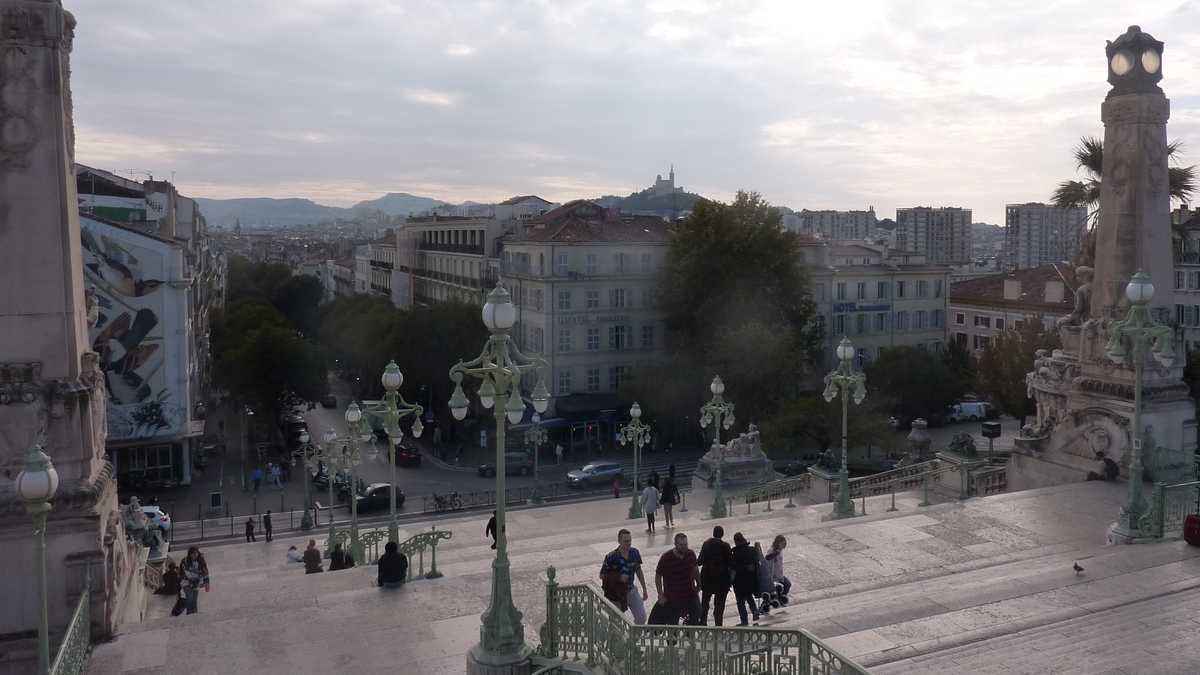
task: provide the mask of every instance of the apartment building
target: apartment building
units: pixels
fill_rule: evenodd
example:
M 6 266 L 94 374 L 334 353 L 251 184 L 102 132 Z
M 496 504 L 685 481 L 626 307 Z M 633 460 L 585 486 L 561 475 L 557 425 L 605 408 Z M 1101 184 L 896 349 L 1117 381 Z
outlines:
M 1186 348 L 1189 352 L 1200 347 L 1200 209 L 1190 211 L 1186 204 L 1172 212 L 1174 256 L 1173 287 L 1175 310 L 1174 318 L 1179 328 Z
M 805 209 L 785 216 L 784 224 L 787 229 L 796 233 L 823 239 L 839 241 L 864 241 L 875 237 L 878 224 L 878 220 L 872 206 L 867 210 L 851 210 L 847 211 L 829 210 L 811 210 Z
M 930 264 L 924 255 L 861 244 L 839 244 L 810 239 L 802 242 L 800 263 L 808 268 L 818 320 L 825 326 L 827 364 L 833 366 L 835 347 L 843 336 L 850 338 L 857 350 L 860 366 L 869 363 L 888 347 L 905 346 L 941 351 L 946 342 L 946 321 L 951 269 L 944 265 Z
M 1062 208 L 1042 203 L 1007 204 L 1004 240 L 1004 257 L 1006 266 L 1018 269 L 1037 267 L 1043 264 L 1073 260 L 1079 253 L 1086 227 L 1087 209 L 1082 207 Z
M 400 306 L 423 305 L 453 300 L 482 304 L 487 292 L 495 283 L 499 266 L 499 253 L 507 222 L 491 218 L 432 215 L 408 218 L 396 236 L 397 264 L 394 284 L 406 291 L 397 294 Z
M 951 339 L 976 351 L 986 349 L 1002 331 L 1022 329 L 1027 322 L 1039 322 L 1047 329 L 1053 329 L 1057 320 L 1070 314 L 1074 306 L 1074 291 L 1077 285 L 1073 267 L 1068 263 L 1051 263 L 1035 267 L 955 282 L 950 291 Z
M 665 356 L 664 324 L 656 305 L 657 280 L 667 252 L 667 224 L 656 216 L 632 216 L 582 200 L 568 203 L 534 220 L 505 243 L 501 268 L 506 285 L 512 293 L 518 317 L 513 334 L 525 352 L 542 354 L 551 366 L 550 385 L 557 415 L 583 416 L 613 407 L 623 378 L 636 366 L 658 360 Z
M 899 249 L 925 255 L 929 262 L 935 264 L 962 264 L 973 260 L 972 210 L 956 207 L 916 207 L 897 209 L 896 245 Z

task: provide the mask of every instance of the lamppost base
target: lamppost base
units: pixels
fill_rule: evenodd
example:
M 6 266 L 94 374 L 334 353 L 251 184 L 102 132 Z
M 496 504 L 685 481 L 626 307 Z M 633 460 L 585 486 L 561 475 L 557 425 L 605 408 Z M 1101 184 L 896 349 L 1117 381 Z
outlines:
M 860 515 L 852 502 L 834 502 L 834 509 L 829 514 L 829 519 L 836 519 L 851 518 Z
M 314 526 L 313 520 L 310 514 L 307 509 L 306 509 L 302 518 L 300 524 L 301 529 L 306 531 L 311 530 Z
M 468 651 L 466 675 L 529 675 L 532 669 L 531 656 L 532 651 L 528 646 L 523 644 L 514 652 L 490 652 L 484 649 L 482 644 L 477 644 Z
M 1107 540 L 1109 544 L 1132 544 L 1160 542 L 1162 540 L 1152 536 L 1136 528 L 1130 528 L 1123 525 L 1119 522 L 1114 522 L 1110 527 L 1108 531 Z
M 714 498 L 714 500 L 710 508 L 710 516 L 713 518 L 724 518 L 728 516 L 728 512 L 726 502 L 722 497 L 719 496 Z
M 630 507 L 628 513 L 628 519 L 639 519 L 643 517 L 643 513 L 640 504 L 634 502 Z

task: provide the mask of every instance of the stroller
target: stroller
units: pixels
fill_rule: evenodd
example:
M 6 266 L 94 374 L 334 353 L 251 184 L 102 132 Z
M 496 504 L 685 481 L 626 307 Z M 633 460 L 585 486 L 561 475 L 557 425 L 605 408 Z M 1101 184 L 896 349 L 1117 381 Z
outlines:
M 788 598 L 784 591 L 784 585 L 772 578 L 760 545 L 757 541 L 754 546 L 758 560 L 758 594 L 761 600 L 759 613 L 765 615 L 773 608 L 777 609 L 788 604 Z

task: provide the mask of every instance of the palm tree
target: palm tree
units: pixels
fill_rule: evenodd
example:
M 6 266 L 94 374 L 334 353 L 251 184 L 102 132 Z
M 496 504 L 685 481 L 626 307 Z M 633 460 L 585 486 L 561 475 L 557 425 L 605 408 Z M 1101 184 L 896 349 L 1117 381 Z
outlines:
M 1097 137 L 1083 136 L 1074 151 L 1077 168 L 1085 171 L 1086 179 L 1082 181 L 1072 180 L 1064 181 L 1053 191 L 1052 198 L 1054 205 L 1063 208 L 1083 207 L 1086 211 L 1087 234 L 1080 253 L 1084 260 L 1091 261 L 1094 248 L 1094 228 L 1098 220 L 1103 162 L 1103 141 Z M 1196 190 L 1196 165 L 1188 166 L 1169 166 L 1168 171 L 1168 189 L 1171 200 L 1186 202 Z M 1168 162 L 1182 154 L 1182 141 L 1175 141 L 1167 145 Z

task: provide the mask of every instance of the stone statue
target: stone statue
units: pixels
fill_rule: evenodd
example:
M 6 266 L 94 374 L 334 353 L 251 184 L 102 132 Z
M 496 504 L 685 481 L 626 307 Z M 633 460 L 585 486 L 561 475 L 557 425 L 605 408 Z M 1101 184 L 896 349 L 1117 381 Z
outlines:
M 974 457 L 976 454 L 976 447 L 973 437 L 968 432 L 961 432 L 954 435 L 947 449 L 949 451 L 964 457 Z
M 1079 285 L 1075 291 L 1075 298 L 1073 310 L 1069 315 L 1062 317 L 1056 321 L 1056 329 L 1065 326 L 1080 326 L 1087 320 L 1090 307 L 1091 295 L 1092 268 L 1084 264 L 1076 268 L 1075 273 Z

